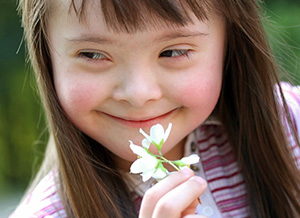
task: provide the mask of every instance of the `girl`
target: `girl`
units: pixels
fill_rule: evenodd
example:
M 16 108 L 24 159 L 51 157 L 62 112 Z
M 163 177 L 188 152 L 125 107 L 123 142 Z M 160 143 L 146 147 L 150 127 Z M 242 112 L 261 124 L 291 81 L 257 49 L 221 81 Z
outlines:
M 221 217 L 300 217 L 299 188 L 300 178 L 296 163 L 299 153 L 297 131 L 299 130 L 300 92 L 286 84 L 280 85 L 276 75 L 277 69 L 263 30 L 259 5 L 253 0 L 222 0 L 214 1 L 198 0 L 166 1 L 146 0 L 94 0 L 86 1 L 64 0 L 21 0 L 22 19 L 30 57 L 35 73 L 49 124 L 50 138 L 41 169 L 23 201 L 11 217 Z M 199 164 L 173 174 L 152 187 L 150 183 L 142 183 L 140 177 L 128 174 L 130 165 L 136 158 L 129 148 L 128 139 L 139 145 L 142 139 L 137 129 L 142 128 L 146 133 L 153 124 L 160 123 L 166 128 L 169 122 L 173 122 L 173 129 L 162 151 L 163 155 L 169 159 L 178 159 L 190 153 L 199 153 L 201 160 Z M 196 209 L 199 195 L 204 203 Z

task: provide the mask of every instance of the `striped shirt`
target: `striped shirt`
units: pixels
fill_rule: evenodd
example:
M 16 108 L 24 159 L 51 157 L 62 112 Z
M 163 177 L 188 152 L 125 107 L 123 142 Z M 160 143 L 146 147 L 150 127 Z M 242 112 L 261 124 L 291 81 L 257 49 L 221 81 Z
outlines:
M 250 217 L 249 206 L 244 178 L 238 167 L 236 158 L 223 127 L 221 123 L 214 119 L 210 118 L 202 124 L 202 125 L 189 135 L 186 142 L 185 153 L 186 156 L 193 153 L 197 153 L 200 157 L 200 163 L 192 166 L 196 175 L 202 176 L 207 180 L 208 186 L 207 190 L 201 198 L 203 205 L 199 205 L 196 212 L 212 218 L 217 218 L 221 217 L 228 218 L 232 217 L 239 218 Z M 10 218 L 50 218 L 67 217 L 59 198 L 55 185 L 54 177 L 53 173 L 49 173 L 46 177 L 42 179 L 38 185 L 34 190 L 17 208 Z M 286 83 L 281 83 L 284 93 L 291 115 L 292 121 L 295 126 L 300 137 L 300 89 L 293 87 Z M 139 175 L 128 175 L 128 179 L 137 194 L 134 199 L 137 204 L 140 204 L 142 197 L 145 192 L 151 185 L 151 180 L 147 183 L 142 183 Z M 287 134 L 296 162 L 300 167 L 300 149 L 296 144 L 288 128 L 286 128 Z M 283 121 L 284 125 L 287 122 Z
M 234 154 L 231 146 L 224 131 L 223 126 L 215 121 L 212 123 L 208 121 L 195 131 L 195 142 L 193 139 L 192 143 L 196 143 L 197 146 L 191 146 L 191 152 L 200 154 L 200 162 L 192 167 L 197 175 L 201 176 L 207 181 L 208 187 L 202 198 L 203 204 L 198 206 L 197 212 L 202 215 L 212 218 L 227 217 L 234 217 L 236 218 L 249 217 L 249 207 L 246 188 L 244 179 L 238 167 L 236 158 Z
M 63 208 L 58 194 L 56 190 L 54 174 L 55 173 L 51 172 L 41 180 L 32 193 L 29 194 L 10 217 L 11 218 L 63 218 L 67 217 L 65 212 Z

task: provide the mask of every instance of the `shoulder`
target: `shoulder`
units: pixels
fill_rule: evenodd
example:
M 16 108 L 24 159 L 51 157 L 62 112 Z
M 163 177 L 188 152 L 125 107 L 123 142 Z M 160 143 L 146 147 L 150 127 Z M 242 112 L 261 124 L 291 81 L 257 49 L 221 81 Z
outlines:
M 300 86 L 292 86 L 292 85 L 288 83 L 282 82 L 280 85 L 289 111 L 292 124 L 295 129 L 297 135 L 300 140 Z M 300 149 L 295 139 L 289 126 L 287 123 L 286 117 L 284 113 L 283 114 L 283 125 L 284 125 L 288 140 L 289 140 L 290 146 L 297 164 L 300 170 Z M 276 88 L 279 98 L 280 103 L 282 102 L 279 94 L 279 90 L 277 86 Z M 284 109 L 281 110 L 284 111 Z
M 290 110 L 300 109 L 300 86 L 292 86 L 291 84 L 284 82 L 280 83 L 280 84 L 283 94 L 288 105 Z M 279 91 L 278 86 L 276 86 L 276 90 L 278 95 L 279 95 Z M 293 112 L 292 110 L 291 112 Z M 280 97 L 279 98 L 280 100 Z
M 50 218 L 67 217 L 61 203 L 59 196 L 56 189 L 55 176 L 53 172 L 51 172 L 42 179 L 31 193 L 30 192 L 27 196 L 17 208 L 14 212 L 9 218 Z
M 292 85 L 288 83 L 282 82 L 280 85 L 285 99 L 287 104 L 288 109 L 291 117 L 291 120 L 299 136 L 300 136 L 300 86 L 292 86 Z M 279 100 L 279 101 L 281 104 L 282 105 L 281 97 L 280 96 L 278 87 L 277 85 L 276 90 Z M 285 114 L 283 114 L 283 118 L 285 119 Z M 283 111 L 285 110 L 283 109 L 282 109 Z

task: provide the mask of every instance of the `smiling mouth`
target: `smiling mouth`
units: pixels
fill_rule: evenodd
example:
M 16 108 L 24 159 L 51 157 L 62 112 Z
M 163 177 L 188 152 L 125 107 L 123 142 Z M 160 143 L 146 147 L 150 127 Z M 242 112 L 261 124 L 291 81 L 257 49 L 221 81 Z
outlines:
M 176 108 L 164 114 L 160 115 L 156 117 L 149 118 L 143 119 L 125 118 L 118 117 L 102 112 L 102 113 L 116 121 L 126 126 L 131 127 L 145 128 L 161 122 L 172 114 L 174 114 L 180 108 Z

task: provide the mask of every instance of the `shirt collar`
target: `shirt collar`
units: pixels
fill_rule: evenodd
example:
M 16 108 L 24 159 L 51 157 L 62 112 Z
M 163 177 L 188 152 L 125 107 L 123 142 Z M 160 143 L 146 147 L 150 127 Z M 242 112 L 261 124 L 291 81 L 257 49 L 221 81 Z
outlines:
M 210 125 L 214 125 L 221 126 L 222 124 L 221 122 L 216 116 L 212 115 L 208 117 L 201 125 L 201 126 Z

